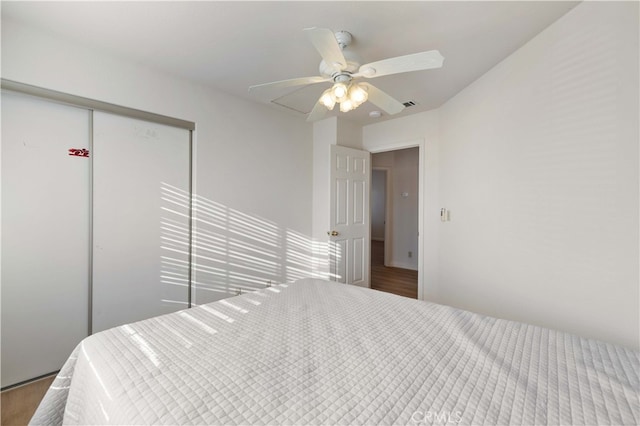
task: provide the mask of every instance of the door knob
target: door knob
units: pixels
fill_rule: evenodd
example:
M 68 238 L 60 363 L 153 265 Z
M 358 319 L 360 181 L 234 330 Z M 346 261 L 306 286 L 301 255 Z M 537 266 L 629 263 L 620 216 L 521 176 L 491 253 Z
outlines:
M 334 231 L 329 231 L 328 230 L 327 235 L 332 236 L 336 236 L 340 234 L 337 231 L 333 230 Z

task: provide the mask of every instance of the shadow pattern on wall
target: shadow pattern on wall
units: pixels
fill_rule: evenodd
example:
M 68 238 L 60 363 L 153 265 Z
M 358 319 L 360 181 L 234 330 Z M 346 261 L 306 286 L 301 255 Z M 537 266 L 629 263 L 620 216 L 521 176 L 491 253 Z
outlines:
M 279 225 L 275 222 L 255 215 L 248 214 L 201 196 L 193 194 L 192 243 L 192 305 L 196 306 L 239 294 L 265 288 L 272 284 L 289 282 L 305 277 L 316 276 L 327 248 L 327 242 L 314 242 L 308 235 Z M 161 222 L 161 240 L 162 254 L 161 281 L 163 285 L 188 287 L 188 260 L 189 236 L 188 227 L 184 227 L 184 218 L 189 216 L 189 193 L 163 181 L 161 188 L 163 218 Z M 176 303 L 168 299 L 166 303 Z

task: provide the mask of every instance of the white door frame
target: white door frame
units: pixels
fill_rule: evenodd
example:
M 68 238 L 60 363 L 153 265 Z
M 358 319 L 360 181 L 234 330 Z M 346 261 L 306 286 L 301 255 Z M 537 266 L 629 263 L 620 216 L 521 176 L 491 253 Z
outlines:
M 424 160 L 425 144 L 424 139 L 419 139 L 395 143 L 367 150 L 372 154 L 393 151 L 409 148 L 417 147 L 419 156 L 418 175 L 418 242 L 418 300 L 424 300 L 423 278 L 424 264 L 424 204 L 424 178 L 425 174 L 424 167 Z M 388 228 L 385 226 L 385 239 L 388 239 Z M 387 262 L 386 253 L 386 241 L 385 244 L 385 263 Z M 369 270 L 371 270 L 371 262 L 369 258 Z

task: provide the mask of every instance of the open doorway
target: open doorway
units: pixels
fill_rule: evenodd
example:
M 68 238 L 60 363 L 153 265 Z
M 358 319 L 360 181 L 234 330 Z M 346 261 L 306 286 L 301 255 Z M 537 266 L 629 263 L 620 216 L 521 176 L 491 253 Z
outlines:
M 419 147 L 408 148 L 372 154 L 371 207 L 371 288 L 411 298 L 418 298 L 419 240 L 418 233 L 419 211 Z

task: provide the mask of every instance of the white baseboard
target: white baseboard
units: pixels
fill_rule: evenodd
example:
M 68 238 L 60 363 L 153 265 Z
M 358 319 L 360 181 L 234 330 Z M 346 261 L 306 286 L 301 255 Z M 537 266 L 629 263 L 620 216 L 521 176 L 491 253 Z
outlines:
M 386 266 L 404 269 L 412 270 L 416 271 L 419 269 L 414 265 L 400 262 L 392 261 Z

